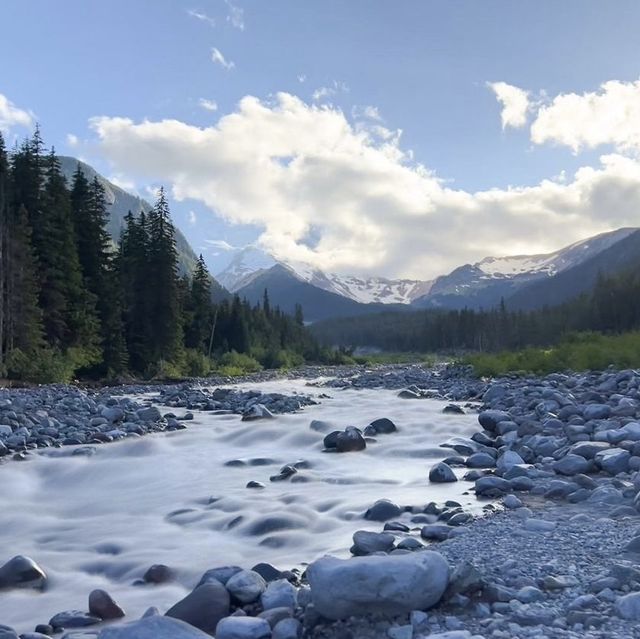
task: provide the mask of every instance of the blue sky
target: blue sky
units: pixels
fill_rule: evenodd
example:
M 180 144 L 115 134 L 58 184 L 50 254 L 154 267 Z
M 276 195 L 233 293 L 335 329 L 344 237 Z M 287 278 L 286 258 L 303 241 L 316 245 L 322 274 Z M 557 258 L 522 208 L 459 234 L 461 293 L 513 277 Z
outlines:
M 567 208 L 571 193 L 551 211 L 539 209 L 541 194 L 532 199 L 530 219 L 521 221 L 523 202 L 493 203 L 506 217 L 496 214 L 494 231 L 467 237 L 462 232 L 471 224 L 492 225 L 491 206 L 480 197 L 461 206 L 453 201 L 514 186 L 534 187 L 565 172 L 561 182 L 570 188 L 579 167 L 602 168 L 601 155 L 609 154 L 635 163 L 636 151 L 610 131 L 591 141 L 585 131 L 594 123 L 585 121 L 574 145 L 556 132 L 563 112 L 533 141 L 531 126 L 555 99 L 575 92 L 589 106 L 588 94 L 606 95 L 602 83 L 616 81 L 632 88 L 640 75 L 640 5 L 636 2 L 538 1 L 439 1 L 325 0 L 319 2 L 252 0 L 147 0 L 98 2 L 94 0 L 4 0 L 1 4 L 0 95 L 41 123 L 45 139 L 61 153 L 80 155 L 106 174 L 145 193 L 148 186 L 165 183 L 175 195 L 174 217 L 197 249 L 203 248 L 214 272 L 232 256 L 221 242 L 236 246 L 260 239 L 265 247 L 291 259 L 301 259 L 331 270 L 428 277 L 447 267 L 503 249 L 502 253 L 553 249 L 588 234 L 634 222 L 629 209 L 593 213 L 593 198 L 579 203 L 587 212 Z M 350 171 L 363 156 L 347 138 L 327 149 L 320 124 L 315 138 L 281 151 L 278 161 L 291 175 L 274 175 L 268 186 L 247 182 L 262 165 L 240 166 L 235 174 L 205 154 L 227 152 L 236 144 L 250 157 L 252 136 L 272 141 L 273 129 L 286 137 L 288 129 L 265 121 L 271 113 L 285 121 L 290 108 L 278 102 L 278 92 L 298 98 L 291 135 L 300 136 L 322 109 L 341 115 L 353 135 L 371 130 L 371 140 L 363 142 L 394 164 L 384 169 L 371 157 L 372 172 Z M 191 156 L 184 140 L 192 130 L 216 130 L 221 120 L 242 112 L 239 102 L 253 95 L 270 113 L 244 113 L 243 133 L 235 131 L 224 140 L 195 141 L 199 165 L 186 161 L 165 170 L 150 154 L 167 153 L 167 161 Z M 503 82 L 530 92 L 526 125 L 501 127 L 501 106 L 489 82 Z M 394 173 L 397 164 L 414 171 L 378 190 L 353 191 L 371 176 Z M 332 180 L 319 185 L 304 170 L 304 180 L 290 159 L 303 157 Z M 416 229 L 425 241 L 402 237 L 384 226 L 410 223 L 421 213 Z M 414 170 L 418 164 L 450 194 L 433 194 L 426 178 L 417 185 Z M 338 166 L 351 181 L 336 186 L 335 202 L 326 200 Z M 433 198 L 423 210 L 400 191 L 416 187 L 416 198 Z M 189 128 L 168 134 L 159 125 L 169 119 Z M 29 127 L 4 123 L 10 137 L 23 135 Z M 624 171 L 616 164 L 615 183 L 635 170 L 624 163 Z M 148 132 L 135 128 L 146 120 L 159 126 Z M 121 141 L 138 141 L 140 157 Z M 114 128 L 115 118 L 125 118 L 127 131 Z M 395 146 L 403 158 L 391 158 L 386 145 Z M 634 122 L 624 124 L 622 135 L 633 135 Z M 204 175 L 187 185 L 183 173 Z M 340 209 L 353 217 L 349 225 L 340 220 Z M 295 219 L 296 230 L 289 232 L 287 219 Z M 603 118 L 593 108 L 584 117 Z M 229 181 L 237 182 L 237 192 L 229 192 Z M 360 221 L 366 232 L 352 232 Z M 268 200 L 264 216 L 256 210 Z M 371 220 L 367 211 L 380 206 Z M 96 116 L 108 118 L 96 126 Z

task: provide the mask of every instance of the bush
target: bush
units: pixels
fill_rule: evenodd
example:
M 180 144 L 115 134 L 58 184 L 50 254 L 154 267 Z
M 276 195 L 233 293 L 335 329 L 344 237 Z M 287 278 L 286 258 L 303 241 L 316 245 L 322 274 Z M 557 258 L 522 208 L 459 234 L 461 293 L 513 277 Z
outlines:
M 205 377 L 211 372 L 212 366 L 211 360 L 203 353 L 195 349 L 186 349 L 184 355 L 184 361 L 182 365 L 183 371 L 186 376 L 193 377 Z
M 80 353 L 63 353 L 53 348 L 43 348 L 23 353 L 20 349 L 12 350 L 6 362 L 9 378 L 43 384 L 50 383 L 68 383 L 72 381 L 75 371 L 79 368 L 78 361 L 84 361 Z
M 568 370 L 582 371 L 589 370 L 602 370 L 610 366 L 621 368 L 640 367 L 640 332 L 632 332 L 610 336 L 588 332 L 567 335 L 558 345 L 550 348 L 529 348 L 518 351 L 506 351 L 492 354 L 484 353 L 468 356 L 463 362 L 473 365 L 476 375 L 493 377 L 513 373 L 523 373 L 546 374 L 553 372 Z
M 261 371 L 263 366 L 254 358 L 246 354 L 232 351 L 224 354 L 220 359 L 218 367 L 216 368 L 216 372 L 225 376 L 240 376 Z

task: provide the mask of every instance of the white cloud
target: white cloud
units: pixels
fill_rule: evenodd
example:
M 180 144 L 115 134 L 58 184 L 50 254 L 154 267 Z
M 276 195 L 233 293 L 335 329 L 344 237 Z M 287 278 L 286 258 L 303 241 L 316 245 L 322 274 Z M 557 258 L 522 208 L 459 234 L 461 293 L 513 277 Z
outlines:
M 211 59 L 214 63 L 218 64 L 224 68 L 224 69 L 229 70 L 235 67 L 235 63 L 232 61 L 226 59 L 220 50 L 215 47 L 211 48 Z
M 208 111 L 213 112 L 217 111 L 218 107 L 217 101 L 204 98 L 200 98 L 198 103 L 200 107 Z
M 0 131 L 6 132 L 14 126 L 19 126 L 29 128 L 34 125 L 34 117 L 31 112 L 19 108 L 4 95 L 0 93 Z
M 253 224 L 262 228 L 259 244 L 280 257 L 309 262 L 323 269 L 354 273 L 429 278 L 485 256 L 550 251 L 593 234 L 624 226 L 635 226 L 640 205 L 640 161 L 617 154 L 604 155 L 596 167 L 582 167 L 563 182 L 549 179 L 533 186 L 470 192 L 451 188 L 426 168 L 412 162 L 410 152 L 401 148 L 398 133 L 386 138 L 355 127 L 338 108 L 307 104 L 293 95 L 281 93 L 270 103 L 249 96 L 242 99 L 236 111 L 221 118 L 215 126 L 201 128 L 175 120 L 135 122 L 128 118 L 96 117 L 90 121 L 101 149 L 119 171 L 168 186 L 177 200 L 190 198 L 202 202 L 219 217 L 236 224 Z
M 66 140 L 68 145 L 73 148 L 78 146 L 79 144 L 79 137 L 74 134 L 69 133 L 68 135 L 67 133 Z
M 346 83 L 337 81 L 334 80 L 331 85 L 318 88 L 312 93 L 312 99 L 317 102 L 336 95 L 339 93 L 346 93 L 350 91 L 349 87 Z
M 204 12 L 192 9 L 190 9 L 186 11 L 189 16 L 194 18 L 209 25 L 214 28 L 216 23 L 214 18 L 211 17 Z
M 382 122 L 383 120 L 377 107 L 371 105 L 359 106 L 355 105 L 351 110 L 352 117 L 356 118 L 362 118 L 379 122 Z
M 244 19 L 244 9 L 238 6 L 233 4 L 229 0 L 225 0 L 228 10 L 227 20 L 233 27 L 238 29 L 244 31 L 245 26 Z
M 531 128 L 531 138 L 534 143 L 539 144 L 550 142 L 570 147 L 576 153 L 585 148 L 593 148 L 603 145 L 611 145 L 620 151 L 640 151 L 640 80 L 633 82 L 614 81 L 604 82 L 596 92 L 587 92 L 582 94 L 570 93 L 557 95 L 548 105 L 540 108 Z
M 299 74 L 297 77 L 297 78 L 300 83 L 304 83 L 305 82 L 307 78 L 306 74 Z
M 121 174 L 114 174 L 107 177 L 108 181 L 120 188 L 130 193 L 138 194 L 136 185 L 134 181 L 126 177 Z
M 194 225 L 197 223 L 197 217 L 196 213 L 192 210 L 191 209 L 188 213 L 188 218 L 189 224 Z
M 224 240 L 205 240 L 205 243 L 211 247 L 225 251 L 234 251 L 239 250 L 240 247 L 233 246 Z
M 502 128 L 510 127 L 519 128 L 525 125 L 527 120 L 527 115 L 530 107 L 529 96 L 528 92 L 524 90 L 504 82 L 495 82 L 486 84 L 495 93 L 497 100 L 501 103 L 502 107 L 501 116 Z

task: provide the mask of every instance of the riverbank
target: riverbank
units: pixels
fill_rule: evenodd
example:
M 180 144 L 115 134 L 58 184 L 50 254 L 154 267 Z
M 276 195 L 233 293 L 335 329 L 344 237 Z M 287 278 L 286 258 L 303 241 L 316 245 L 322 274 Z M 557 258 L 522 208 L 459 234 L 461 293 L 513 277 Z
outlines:
M 505 378 L 490 383 L 470 377 L 467 369 L 404 367 L 344 371 L 337 377 L 320 376 L 313 381 L 263 382 L 261 393 L 274 392 L 273 383 L 323 396 L 322 403 L 268 422 L 248 423 L 238 430 L 238 416 L 214 416 L 206 428 L 196 422 L 207 413 L 197 413 L 189 438 L 170 434 L 167 442 L 183 442 L 164 459 L 156 444 L 138 449 L 138 464 L 156 464 L 170 472 L 172 459 L 180 459 L 198 475 L 211 471 L 229 487 L 230 495 L 214 495 L 168 513 L 174 547 L 194 545 L 199 557 L 212 554 L 201 541 L 214 524 L 219 541 L 233 537 L 244 545 L 237 562 L 244 570 L 228 585 L 229 570 L 208 573 L 215 582 L 204 600 L 202 587 L 193 589 L 204 569 L 223 565 L 222 561 L 180 567 L 178 577 L 159 587 L 139 586 L 135 600 L 167 610 L 180 599 L 176 616 L 210 632 L 229 613 L 245 615 L 246 621 L 223 622 L 217 639 L 240 636 L 292 639 L 299 633 L 320 638 L 381 637 L 409 639 L 453 631 L 452 637 L 636 637 L 640 608 L 640 545 L 636 499 L 640 463 L 639 374 L 630 371 Z M 100 563 L 99 582 L 128 610 L 134 591 L 119 587 L 153 560 L 139 557 L 133 569 L 128 549 L 115 541 Z M 122 471 L 121 483 L 100 492 L 97 507 L 81 515 L 87 520 L 106 515 L 112 526 L 118 510 L 106 495 L 118 495 L 132 479 L 126 475 L 127 461 L 116 447 L 131 445 L 126 441 L 103 450 Z M 323 438 L 351 424 L 361 427 L 366 449 L 341 455 L 321 454 Z M 410 584 L 396 577 L 381 590 L 376 578 L 395 573 L 395 561 L 409 562 L 415 578 Z M 268 526 L 252 539 L 246 534 L 276 496 L 279 529 L 271 511 Z M 118 630 L 87 630 L 102 639 L 140 639 L 140 626 Z M 179 502 L 169 489 L 184 470 L 155 486 L 165 511 Z M 331 621 L 332 612 L 319 593 L 330 591 L 341 604 L 346 621 Z M 326 551 L 343 557 L 350 544 L 355 558 L 334 566 L 314 560 Z M 179 636 L 164 618 L 152 621 L 154 638 Z M 59 554 L 80 539 L 52 530 L 50 543 L 61 543 Z M 198 610 L 210 609 L 214 600 L 220 604 L 216 623 L 197 621 Z M 295 471 L 267 484 L 262 478 L 283 463 Z M 224 441 L 246 452 L 234 458 L 227 453 L 211 457 Z M 272 454 L 264 469 L 250 461 L 267 445 Z M 391 417 L 399 429 L 375 432 L 376 419 Z M 172 391 L 163 397 L 183 404 L 192 390 Z M 65 501 L 79 512 L 87 509 L 76 501 L 85 493 L 80 488 Z M 210 436 L 215 422 L 216 448 L 208 448 L 193 437 Z M 237 492 L 250 477 L 268 488 Z M 367 611 L 385 609 L 394 620 L 373 619 Z M 160 524 L 150 519 L 144 526 L 162 540 Z M 483 411 L 477 416 L 468 401 L 481 398 Z M 87 475 L 84 467 L 72 473 L 72 483 Z M 276 629 L 277 615 L 293 620 Z M 292 459 L 301 445 L 308 459 Z M 415 592 L 432 594 L 435 600 L 416 598 Z M 505 511 L 486 518 L 479 515 L 496 509 Z M 196 445 L 189 454 L 183 447 L 191 439 Z M 53 574 L 52 591 L 64 576 Z M 278 570 L 255 565 L 273 561 Z M 305 559 L 320 567 L 305 571 Z M 184 485 L 193 491 L 193 474 Z M 224 564 L 236 561 L 227 551 Z M 30 554 L 37 560 L 38 541 Z

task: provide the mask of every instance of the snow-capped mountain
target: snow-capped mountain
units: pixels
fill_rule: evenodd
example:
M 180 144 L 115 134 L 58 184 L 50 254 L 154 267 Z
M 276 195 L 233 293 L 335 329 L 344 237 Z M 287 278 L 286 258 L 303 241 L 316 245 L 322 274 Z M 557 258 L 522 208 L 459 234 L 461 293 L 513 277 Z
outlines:
M 328 292 L 333 293 L 363 304 L 377 303 L 386 304 L 409 304 L 415 299 L 429 292 L 431 281 L 400 279 L 395 280 L 379 277 L 361 277 L 331 273 L 327 273 L 301 262 L 278 260 L 258 247 L 248 246 L 237 253 L 226 268 L 215 276 L 217 280 L 231 292 L 239 291 L 277 264 L 286 268 L 297 279 Z
M 488 257 L 474 264 L 469 264 L 459 267 L 447 275 L 437 278 L 430 289 L 429 293 L 415 300 L 415 305 L 422 307 L 443 307 L 447 308 L 482 307 L 488 308 L 497 304 L 501 298 L 506 299 L 525 286 L 535 281 L 551 278 L 592 258 L 611 247 L 637 230 L 633 228 L 624 228 L 595 236 L 575 243 L 550 254 L 526 256 Z

